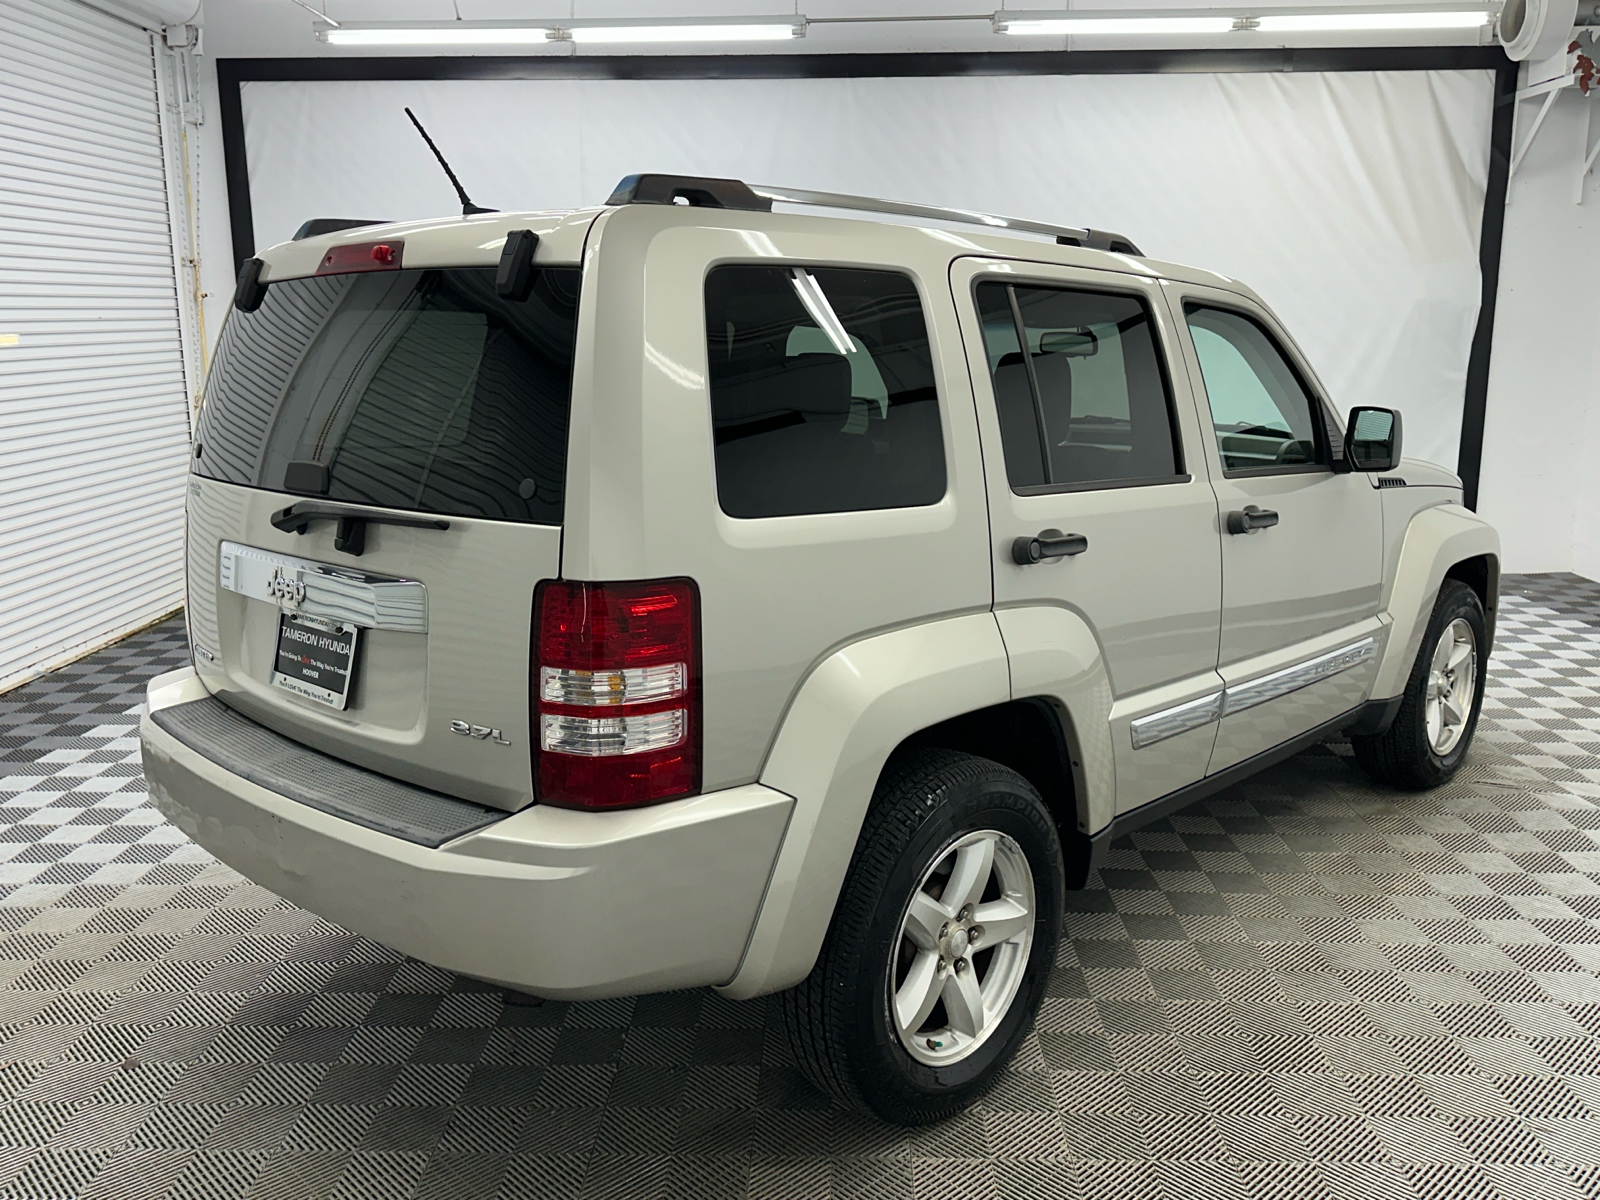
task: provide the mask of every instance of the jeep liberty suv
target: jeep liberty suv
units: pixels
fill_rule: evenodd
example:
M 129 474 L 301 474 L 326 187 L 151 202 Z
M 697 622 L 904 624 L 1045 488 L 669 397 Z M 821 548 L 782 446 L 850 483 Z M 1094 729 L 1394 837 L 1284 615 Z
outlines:
M 1360 407 L 1341 420 L 1297 346 L 1255 294 L 1229 278 L 1147 259 L 1125 237 L 954 211 L 676 176 L 633 176 L 602 207 L 385 225 L 328 222 L 247 262 L 209 374 L 188 489 L 187 615 L 194 665 L 152 681 L 140 729 L 150 793 L 165 816 L 219 859 L 292 902 L 434 965 L 545 997 L 577 1000 L 708 986 L 736 999 L 779 993 L 801 1068 L 838 1102 L 910 1124 L 954 1114 L 992 1081 L 1026 1034 L 1054 961 L 1066 889 L 1080 887 L 1111 841 L 1322 739 L 1344 733 L 1368 774 L 1403 789 L 1440 785 L 1461 766 L 1479 712 L 1496 605 L 1499 542 L 1444 469 L 1399 458 L 1399 414 Z

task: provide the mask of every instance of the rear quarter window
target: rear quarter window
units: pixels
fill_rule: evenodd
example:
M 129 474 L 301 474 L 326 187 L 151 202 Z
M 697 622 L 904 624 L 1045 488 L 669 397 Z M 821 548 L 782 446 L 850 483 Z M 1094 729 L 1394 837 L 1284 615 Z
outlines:
M 561 523 L 579 270 L 553 267 L 540 271 L 528 301 L 510 301 L 496 295 L 492 267 L 331 275 L 272 283 L 258 311 L 229 315 L 208 380 L 197 438 L 196 473 L 232 483 L 405 510 L 536 523 Z
M 727 265 L 712 269 L 705 285 L 709 386 L 719 504 L 728 516 L 752 518 L 920 506 L 937 503 L 946 493 L 946 470 L 935 375 L 923 307 L 912 279 L 898 273 L 863 269 Z

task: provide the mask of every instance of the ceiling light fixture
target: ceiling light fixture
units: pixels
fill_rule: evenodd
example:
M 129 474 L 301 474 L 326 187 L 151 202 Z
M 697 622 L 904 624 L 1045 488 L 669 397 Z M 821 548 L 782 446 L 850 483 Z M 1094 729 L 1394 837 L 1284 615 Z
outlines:
M 1486 25 L 1490 14 L 1483 10 L 1468 11 L 1336 12 L 1264 15 L 1257 18 L 1257 28 L 1263 32 L 1309 32 L 1433 30 L 1468 29 Z
M 316 27 L 317 40 L 339 46 L 487 46 L 532 45 L 569 41 L 582 44 L 703 43 L 767 41 L 785 41 L 805 36 L 807 20 L 799 15 L 777 17 L 705 18 L 681 20 L 663 19 L 650 22 L 606 20 L 535 23 L 509 21 L 343 22 Z
M 1249 8 L 1230 12 L 1222 10 L 1115 12 L 1109 9 L 1032 12 L 1000 11 L 990 16 L 995 33 L 1022 36 L 1187 36 L 1253 32 L 1288 33 L 1423 31 L 1467 30 L 1487 26 L 1490 14 L 1483 8 L 1466 8 L 1427 1 L 1402 11 L 1332 5 L 1324 8 Z
M 1134 17 L 1046 16 L 1040 13 L 1018 16 L 997 12 L 992 20 L 995 33 L 1018 36 L 1103 35 L 1172 35 L 1225 34 L 1234 30 L 1236 20 L 1231 16 L 1142 16 Z
M 614 21 L 576 22 L 564 23 L 562 33 L 576 43 L 587 44 L 783 41 L 806 36 L 806 19 L 796 16 L 768 18 L 741 18 L 725 20 L 692 19 L 679 21 L 660 20 L 647 23 Z
M 343 22 L 338 28 L 320 28 L 315 31 L 318 40 L 333 45 L 356 46 L 416 46 L 519 45 L 542 44 L 555 40 L 556 31 L 547 25 L 526 25 L 510 23 L 463 22 L 409 23 L 363 23 Z

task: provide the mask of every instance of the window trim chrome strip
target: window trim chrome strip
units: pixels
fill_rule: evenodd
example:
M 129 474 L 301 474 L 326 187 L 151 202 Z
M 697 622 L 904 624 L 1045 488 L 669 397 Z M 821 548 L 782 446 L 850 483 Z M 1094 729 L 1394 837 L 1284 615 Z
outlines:
M 1224 692 L 1220 690 L 1201 697 L 1130 721 L 1130 734 L 1134 749 L 1141 749 L 1219 720 L 1223 710 Z
M 1275 672 L 1226 689 L 1223 717 L 1247 710 L 1343 672 L 1376 657 L 1376 638 L 1369 636 L 1359 641 Z
M 428 633 L 428 611 L 426 587 L 421 581 L 387 578 L 348 568 L 337 567 L 224 540 L 220 545 L 218 576 L 220 587 L 252 599 L 272 604 L 283 610 L 371 629 L 423 634 Z M 284 598 L 282 580 L 304 586 L 301 598 Z M 274 576 L 280 577 L 280 586 L 275 590 L 267 586 Z

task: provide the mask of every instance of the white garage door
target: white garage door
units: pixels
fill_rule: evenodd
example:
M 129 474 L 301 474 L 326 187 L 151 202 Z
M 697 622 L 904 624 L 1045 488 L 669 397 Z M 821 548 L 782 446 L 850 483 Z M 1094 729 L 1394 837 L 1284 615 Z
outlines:
M 181 605 L 182 513 L 189 425 L 151 35 L 72 0 L 3 0 L 0 45 L 0 691 Z

